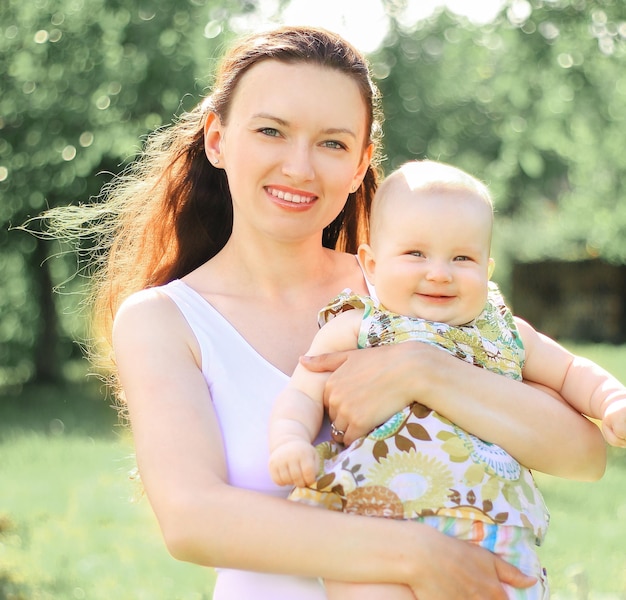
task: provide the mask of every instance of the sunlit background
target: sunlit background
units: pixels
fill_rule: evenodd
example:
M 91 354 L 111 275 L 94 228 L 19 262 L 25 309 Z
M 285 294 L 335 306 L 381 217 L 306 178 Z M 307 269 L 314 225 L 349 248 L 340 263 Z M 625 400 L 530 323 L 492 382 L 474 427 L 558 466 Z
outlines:
M 15 229 L 46 208 L 84 202 L 134 158 L 147 134 L 198 103 L 209 90 L 216 61 L 236 34 L 283 24 L 310 24 L 337 31 L 366 53 L 382 95 L 385 115 L 382 170 L 387 172 L 406 160 L 428 157 L 458 165 L 487 182 L 496 201 L 495 277 L 516 311 L 544 331 L 626 379 L 626 15 L 622 0 L 79 0 L 0 0 L 0 600 L 90 599 L 209 600 L 211 573 L 170 559 L 146 503 L 130 504 L 126 469 L 132 449 L 115 425 L 115 416 L 97 383 L 84 384 L 86 367 L 79 343 L 88 333 L 79 294 L 90 282 L 90 273 L 81 271 L 74 248 Z M 602 482 L 586 484 L 541 478 L 553 519 L 543 552 L 557 600 L 624 600 L 626 596 L 626 454 L 615 452 Z M 85 239 L 78 248 L 84 250 L 93 240 Z
M 278 24 L 308 24 L 327 28 L 342 35 L 363 52 L 370 53 L 377 49 L 388 32 L 390 12 L 389 3 L 384 3 L 380 0 L 317 0 L 313 3 L 309 0 L 292 0 L 284 11 L 280 12 L 280 4 L 278 0 L 260 0 L 257 4 L 257 10 L 253 15 L 236 18 L 232 22 L 235 27 L 241 31 L 258 30 Z M 493 20 L 502 8 L 504 0 L 418 0 L 411 2 L 398 3 L 398 9 L 391 11 L 398 22 L 408 29 L 414 26 L 418 21 L 430 17 L 435 11 L 445 8 L 478 24 L 484 24 Z

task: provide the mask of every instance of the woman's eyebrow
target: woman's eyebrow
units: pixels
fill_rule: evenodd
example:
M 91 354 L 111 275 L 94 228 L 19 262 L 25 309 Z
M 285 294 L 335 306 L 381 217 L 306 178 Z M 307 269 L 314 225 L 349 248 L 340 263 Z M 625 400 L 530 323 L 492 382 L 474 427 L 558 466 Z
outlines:
M 356 139 L 356 135 L 351 129 L 347 128 L 329 128 L 324 130 L 324 133 L 333 135 L 336 134 L 346 134 Z
M 289 122 L 276 116 L 272 115 L 268 113 L 256 113 L 252 115 L 252 118 L 261 118 L 271 120 L 277 122 L 278 124 L 285 125 L 289 125 Z

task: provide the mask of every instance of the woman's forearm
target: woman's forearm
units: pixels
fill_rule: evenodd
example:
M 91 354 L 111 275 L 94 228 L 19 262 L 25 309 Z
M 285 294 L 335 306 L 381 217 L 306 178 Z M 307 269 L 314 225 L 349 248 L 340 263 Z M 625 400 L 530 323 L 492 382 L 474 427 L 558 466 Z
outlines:
M 310 507 L 219 483 L 200 491 L 196 485 L 193 495 L 182 492 L 169 495 L 170 501 L 165 503 L 162 494 L 155 507 L 170 552 L 178 559 L 204 565 L 368 583 L 390 582 L 408 585 L 420 600 L 451 600 L 461 597 L 489 600 L 506 600 L 500 581 L 518 586 L 531 585 L 533 581 L 491 553 L 440 533 L 425 524 L 343 514 Z
M 419 402 L 438 412 L 474 435 L 501 446 L 525 466 L 557 476 L 581 480 L 596 480 L 603 474 L 606 463 L 606 448 L 598 427 L 560 400 L 522 383 L 471 365 L 439 349 L 420 342 L 407 342 L 348 352 L 339 352 L 300 360 L 309 369 L 317 371 L 334 371 L 328 380 L 325 391 L 325 403 L 336 426 L 346 432 L 345 443 L 350 443 L 413 402 Z
M 208 566 L 243 569 L 255 571 L 359 581 L 391 581 L 400 582 L 406 579 L 406 573 L 400 565 L 403 562 L 398 549 L 380 557 L 372 541 L 380 536 L 376 534 L 377 525 L 388 534 L 395 528 L 392 522 L 350 517 L 342 514 L 309 507 L 297 503 L 224 484 L 216 484 L 215 488 L 202 491 L 196 489 L 193 495 L 180 493 L 169 506 L 155 506 L 166 543 L 173 556 L 181 560 Z M 364 535 L 362 523 L 364 519 L 369 535 Z M 399 533 L 398 547 L 402 547 L 403 534 Z M 409 546 L 416 551 L 416 543 Z
M 563 402 L 536 388 L 468 364 L 436 349 L 415 343 L 405 344 L 407 352 L 403 365 L 405 381 L 412 381 L 414 398 L 484 440 L 500 445 L 519 461 L 530 468 L 558 476 L 582 480 L 595 480 L 602 476 L 606 463 L 606 448 L 598 427 Z M 420 364 L 419 373 L 428 373 L 428 377 L 415 377 L 415 364 Z

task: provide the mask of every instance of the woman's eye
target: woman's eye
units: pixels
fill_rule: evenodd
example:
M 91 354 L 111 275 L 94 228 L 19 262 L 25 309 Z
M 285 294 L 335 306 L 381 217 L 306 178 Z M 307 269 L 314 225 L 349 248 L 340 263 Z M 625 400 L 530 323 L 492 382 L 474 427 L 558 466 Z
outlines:
M 342 143 L 335 140 L 330 140 L 323 142 L 322 146 L 329 148 L 336 149 L 345 150 L 346 148 L 345 144 Z
M 277 137 L 280 136 L 280 132 L 277 129 L 273 128 L 267 127 L 257 130 L 261 133 L 267 136 L 273 137 Z

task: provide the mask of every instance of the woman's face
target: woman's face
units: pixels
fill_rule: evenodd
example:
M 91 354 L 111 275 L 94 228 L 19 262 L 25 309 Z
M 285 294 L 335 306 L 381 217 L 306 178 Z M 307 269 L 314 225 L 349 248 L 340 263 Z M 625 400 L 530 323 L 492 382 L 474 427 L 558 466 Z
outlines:
M 229 110 L 227 123 L 222 123 L 214 116 L 210 116 L 206 132 L 206 147 L 209 158 L 219 156 L 219 166 L 226 171 L 233 201 L 234 214 L 233 237 L 239 233 L 250 236 L 258 232 L 286 242 L 321 237 L 322 230 L 335 219 L 345 204 L 348 194 L 362 181 L 371 155 L 366 128 L 366 107 L 357 85 L 350 77 L 336 70 L 306 63 L 285 63 L 275 60 L 266 60 L 251 67 L 239 81 Z

